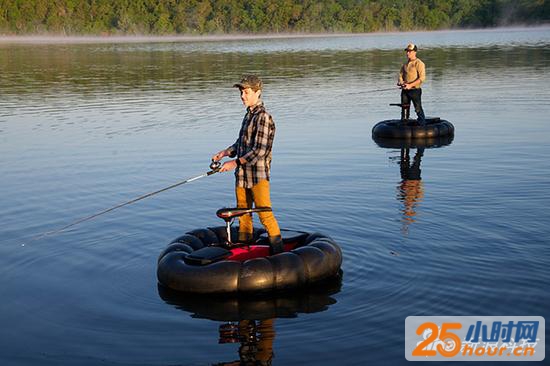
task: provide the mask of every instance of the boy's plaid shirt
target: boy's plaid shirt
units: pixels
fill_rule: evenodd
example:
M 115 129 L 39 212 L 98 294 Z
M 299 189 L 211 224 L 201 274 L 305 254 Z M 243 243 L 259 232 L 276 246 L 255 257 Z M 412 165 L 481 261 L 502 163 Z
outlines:
M 272 157 L 272 145 L 274 140 L 275 130 L 275 125 L 270 114 L 266 112 L 263 102 L 260 101 L 254 106 L 247 108 L 247 112 L 243 120 L 238 139 L 233 145 L 228 148 L 231 158 L 236 157 L 241 159 L 242 165 L 236 169 L 235 173 L 236 179 L 236 186 L 247 188 L 251 188 L 261 180 L 269 180 L 270 174 L 270 168 Z

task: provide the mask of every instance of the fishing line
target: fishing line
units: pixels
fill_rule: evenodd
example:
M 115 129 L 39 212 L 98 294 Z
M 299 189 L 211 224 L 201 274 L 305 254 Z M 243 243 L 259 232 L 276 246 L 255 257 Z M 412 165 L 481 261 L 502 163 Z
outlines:
M 222 163 L 213 161 L 210 165 L 211 170 L 196 177 L 189 178 L 153 192 L 147 193 L 131 200 L 114 206 L 89 216 L 84 217 L 79 219 L 56 230 L 45 232 L 36 236 L 25 243 L 20 244 L 23 246 L 47 236 L 51 236 L 64 231 L 69 228 L 102 215 L 122 207 L 132 204 L 141 200 L 182 185 L 213 174 L 218 172 Z

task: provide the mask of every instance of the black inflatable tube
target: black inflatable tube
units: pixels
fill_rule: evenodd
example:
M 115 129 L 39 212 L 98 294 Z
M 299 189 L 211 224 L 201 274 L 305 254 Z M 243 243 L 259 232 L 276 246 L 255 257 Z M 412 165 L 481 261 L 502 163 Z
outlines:
M 399 120 L 387 120 L 379 122 L 373 127 L 372 132 L 373 138 L 402 139 L 428 139 L 454 135 L 454 126 L 448 121 L 437 118 L 428 118 L 425 125 L 418 125 L 416 121 L 410 120 L 405 121 Z
M 309 234 L 301 244 L 294 250 L 269 257 L 250 259 L 243 262 L 227 260 L 217 262 L 204 266 L 186 264 L 184 260 L 187 255 L 205 246 L 218 243 L 226 240 L 224 231 L 219 228 L 210 228 L 194 230 L 178 238 L 170 244 L 159 256 L 157 271 L 157 276 L 159 283 L 171 289 L 184 292 L 199 294 L 256 293 L 274 291 L 284 291 L 294 289 L 333 277 L 339 272 L 342 261 L 342 253 L 340 248 L 330 237 L 317 233 Z M 256 230 L 254 234 L 256 238 L 265 231 Z

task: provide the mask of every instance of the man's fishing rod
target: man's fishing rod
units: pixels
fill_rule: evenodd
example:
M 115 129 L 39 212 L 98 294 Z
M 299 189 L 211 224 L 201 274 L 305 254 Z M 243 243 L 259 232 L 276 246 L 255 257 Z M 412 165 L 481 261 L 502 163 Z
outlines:
M 380 92 L 389 91 L 393 91 L 397 89 L 398 88 L 394 87 L 393 88 L 375 89 L 371 90 L 359 91 L 355 92 L 347 93 L 348 95 L 363 94 L 373 93 Z
M 126 202 L 117 205 L 109 208 L 102 211 L 86 217 L 81 218 L 75 221 L 56 230 L 43 233 L 36 236 L 27 242 L 28 243 L 38 240 L 46 236 L 50 236 L 61 232 L 69 228 L 86 221 L 90 220 L 99 216 L 107 213 L 119 208 L 123 207 L 165 191 L 179 186 L 199 179 L 213 174 L 218 172 L 221 167 L 221 163 L 217 161 L 212 161 L 210 165 L 211 170 L 198 176 L 184 180 L 161 189 L 153 192 L 148 193 Z M 21 246 L 25 246 L 24 242 Z

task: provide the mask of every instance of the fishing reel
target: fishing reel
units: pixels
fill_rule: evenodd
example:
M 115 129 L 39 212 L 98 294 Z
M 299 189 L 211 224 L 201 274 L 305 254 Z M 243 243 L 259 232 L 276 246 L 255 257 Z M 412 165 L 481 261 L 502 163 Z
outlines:
M 212 161 L 209 167 L 210 167 L 211 170 L 215 172 L 216 171 L 217 171 L 221 168 L 222 164 L 220 161 L 216 161 L 212 160 Z

